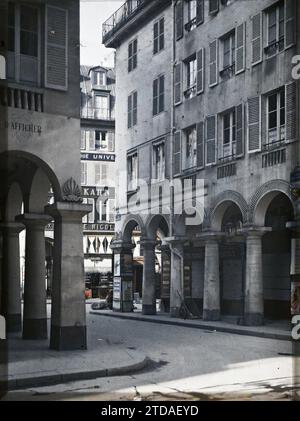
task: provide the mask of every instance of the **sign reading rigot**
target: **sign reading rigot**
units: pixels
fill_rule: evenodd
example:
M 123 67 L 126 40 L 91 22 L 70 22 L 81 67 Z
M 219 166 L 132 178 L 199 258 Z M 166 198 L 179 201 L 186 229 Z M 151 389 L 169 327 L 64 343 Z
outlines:
M 6 60 L 4 56 L 0 55 L 0 79 L 6 79 Z

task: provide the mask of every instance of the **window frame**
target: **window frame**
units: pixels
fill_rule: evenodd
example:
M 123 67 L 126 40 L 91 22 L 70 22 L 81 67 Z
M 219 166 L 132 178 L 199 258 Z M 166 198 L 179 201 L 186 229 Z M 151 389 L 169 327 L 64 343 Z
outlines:
M 182 148 L 183 152 L 182 157 L 182 169 L 183 171 L 187 171 L 192 169 L 197 168 L 197 128 L 196 124 L 188 127 L 183 130 L 183 143 Z M 191 166 L 187 166 L 188 159 L 187 152 L 187 151 L 189 136 L 194 136 L 191 140 L 191 153 L 189 158 Z
M 266 146 L 274 145 L 284 143 L 286 140 L 286 96 L 285 87 L 281 87 L 281 88 L 277 90 L 270 93 L 266 94 Z M 276 118 L 277 122 L 276 127 L 276 140 L 270 142 L 269 136 L 270 134 L 270 126 L 269 122 L 270 116 L 270 103 L 269 101 L 270 97 L 276 95 Z M 281 125 L 281 112 L 283 109 L 284 121 L 284 125 Z M 283 99 L 283 107 L 281 107 L 281 95 L 284 94 Z M 282 131 L 284 134 L 282 139 L 281 135 Z
M 138 152 L 137 150 L 127 155 L 127 191 L 129 192 L 136 191 L 138 187 L 138 182 L 139 162 L 139 157 Z M 132 174 L 134 173 L 133 168 L 134 170 L 134 166 L 132 165 L 133 159 L 134 158 L 136 159 L 135 170 L 136 170 L 135 179 L 133 180 Z
M 162 16 L 161 17 L 154 21 L 153 28 L 153 55 L 157 55 L 158 54 L 165 49 L 165 18 L 166 17 Z M 155 27 L 157 24 L 157 35 L 155 38 Z M 163 32 L 161 32 L 161 22 L 163 22 Z M 157 49 L 156 51 L 155 47 L 157 41 Z
M 135 90 L 128 95 L 127 100 L 127 108 L 128 106 L 127 113 L 127 128 L 129 129 L 137 125 L 137 121 L 138 121 L 137 117 L 138 107 L 138 98 L 137 91 Z M 136 105 L 134 108 L 134 98 L 136 98 Z M 135 120 L 134 118 L 135 115 Z
M 285 36 L 286 38 L 285 29 L 285 1 L 280 1 L 266 10 L 265 12 L 266 18 L 266 45 L 264 49 L 267 58 L 271 58 L 275 56 L 285 50 Z M 275 9 L 276 17 L 276 39 L 271 44 L 269 39 L 270 33 L 270 13 Z M 282 7 L 283 13 L 282 24 L 283 22 L 283 35 L 281 39 L 280 38 L 280 7 Z M 274 49 L 273 53 L 269 53 L 269 51 L 272 47 Z M 282 47 L 280 47 L 280 43 L 282 43 Z
M 157 116 L 165 111 L 165 74 L 160 74 L 158 77 L 153 80 L 153 104 L 152 111 L 153 117 Z M 156 81 L 157 83 L 156 95 L 155 96 L 154 85 Z M 163 83 L 163 90 L 161 93 L 161 86 Z M 154 105 L 156 99 L 156 110 Z
M 165 147 L 166 149 L 165 140 L 163 139 L 158 142 L 154 143 L 152 146 L 152 179 L 158 182 L 164 181 L 166 177 L 166 152 Z M 160 150 L 160 169 L 162 171 L 158 171 L 158 167 L 156 157 L 157 159 L 157 154 L 156 152 L 159 148 Z
M 222 161 L 227 158 L 227 159 L 234 158 L 236 157 L 237 137 L 237 124 L 236 107 L 231 107 L 233 108 L 228 109 L 221 114 L 222 128 L 222 147 L 221 152 L 222 150 L 222 156 L 218 159 Z M 225 143 L 225 116 L 226 116 L 229 115 L 229 141 L 226 145 Z M 229 154 L 224 153 L 226 146 L 228 146 L 229 152 Z
M 189 57 L 184 61 L 185 73 L 185 86 L 184 95 L 185 99 L 190 99 L 196 96 L 197 94 L 197 75 L 198 71 L 197 64 L 197 54 L 195 53 Z M 193 71 L 191 72 L 190 66 L 192 62 L 193 64 Z M 194 83 L 192 84 L 191 85 L 192 76 L 194 76 Z
M 137 56 L 138 50 L 138 38 L 136 37 L 128 43 L 128 73 L 129 73 L 136 69 L 138 64 Z M 132 49 L 131 54 L 130 53 L 130 48 Z M 136 52 L 135 50 L 136 48 Z

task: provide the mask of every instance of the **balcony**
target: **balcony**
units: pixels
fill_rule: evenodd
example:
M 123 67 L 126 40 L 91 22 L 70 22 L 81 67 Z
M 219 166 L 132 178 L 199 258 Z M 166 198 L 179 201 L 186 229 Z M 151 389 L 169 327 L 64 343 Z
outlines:
M 0 84 L 0 105 L 15 108 L 31 111 L 40 112 L 44 112 L 44 98 L 43 91 L 37 88 L 21 87 L 19 85 L 9 84 L 8 85 L 3 83 L 4 84 Z
M 108 39 L 122 26 L 126 23 L 143 7 L 146 2 L 149 2 L 149 0 L 127 0 L 110 18 L 105 21 L 103 25 L 102 38 L 104 45 Z
M 105 120 L 114 120 L 114 113 L 109 110 L 110 109 L 104 108 L 106 109 L 98 108 L 100 109 L 92 108 L 85 108 L 81 110 L 81 118 L 86 119 Z

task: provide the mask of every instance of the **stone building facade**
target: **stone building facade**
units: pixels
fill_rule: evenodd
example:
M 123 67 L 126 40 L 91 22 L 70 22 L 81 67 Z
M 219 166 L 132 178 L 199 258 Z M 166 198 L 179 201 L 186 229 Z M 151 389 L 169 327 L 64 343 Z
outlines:
M 162 281 L 165 296 L 170 298 L 170 314 L 177 317 L 183 298 L 192 299 L 197 305 L 205 320 L 218 320 L 223 315 L 235 315 L 243 324 L 260 325 L 267 318 L 288 318 L 290 314 L 291 233 L 285 225 L 297 217 L 290 177 L 299 163 L 297 108 L 298 82 L 292 78 L 293 58 L 299 51 L 299 4 L 292 0 L 270 0 L 246 2 L 237 0 L 219 1 L 127 1 L 103 26 L 103 40 L 107 46 L 116 48 L 117 105 L 116 144 L 118 149 L 117 166 L 121 173 L 118 210 L 116 252 L 130 256 L 132 231 L 137 224 L 141 230 L 144 259 L 143 288 L 143 313 L 155 314 L 154 262 L 155 248 L 159 247 L 169 255 Z M 176 212 L 182 196 L 178 196 L 165 207 L 164 198 L 166 193 L 188 178 L 193 203 Z M 155 191 L 160 203 L 155 212 L 143 195 L 148 190 Z M 198 184 L 198 198 L 195 188 Z
M 85 271 L 86 287 L 92 291 L 94 297 L 99 296 L 103 289 L 104 295 L 111 281 L 112 265 L 112 252 L 110 244 L 114 235 L 115 189 L 114 175 L 115 171 L 115 117 L 114 113 L 115 99 L 115 70 L 101 66 L 81 66 L 81 183 L 83 194 L 83 202 L 92 205 L 92 212 L 84 217 L 83 225 L 84 235 L 83 242 L 85 261 Z
M 48 337 L 47 326 L 45 255 L 45 227 L 50 223 L 54 223 L 53 269 L 50 348 L 60 350 L 86 348 L 86 331 L 82 237 L 82 219 L 91 209 L 89 205 L 82 203 L 80 184 L 80 90 L 79 37 L 79 1 L 36 0 L 32 1 L 1 1 L 1 18 L 0 51 L 6 61 L 6 80 L 0 81 L 0 128 L 1 194 L 0 198 L 1 216 L 1 312 L 6 318 L 8 332 L 21 332 L 24 339 L 44 339 Z M 24 301 L 23 312 L 21 316 L 19 233 L 26 230 Z M 49 191 L 53 193 L 53 199 L 49 205 Z

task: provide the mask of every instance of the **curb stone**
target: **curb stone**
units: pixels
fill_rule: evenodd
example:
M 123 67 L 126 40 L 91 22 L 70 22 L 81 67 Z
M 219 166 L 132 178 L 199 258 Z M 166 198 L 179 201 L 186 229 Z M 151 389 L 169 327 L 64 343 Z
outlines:
M 106 317 L 113 317 L 123 319 L 139 321 L 161 324 L 186 327 L 191 328 L 203 330 L 209 330 L 213 332 L 217 332 L 234 334 L 248 336 L 263 338 L 268 339 L 273 339 L 287 341 L 291 341 L 290 333 L 289 335 L 288 331 L 286 334 L 266 332 L 257 332 L 252 330 L 246 329 L 232 328 L 223 326 L 213 325 L 214 324 L 206 325 L 200 323 L 196 324 L 190 323 L 186 321 L 182 322 L 175 321 L 170 318 L 170 320 L 164 320 L 144 317 L 142 316 L 127 316 L 122 313 L 122 315 L 115 313 L 104 313 L 93 311 L 88 312 L 93 315 L 98 315 Z
M 14 378 L 8 379 L 8 391 L 33 387 L 37 387 L 48 386 L 70 382 L 82 380 L 92 380 L 92 379 L 108 377 L 119 376 L 139 371 L 145 368 L 149 364 L 150 360 L 147 356 L 140 361 L 131 365 L 105 369 L 69 373 L 48 375 L 44 376 L 38 376 L 34 377 Z

